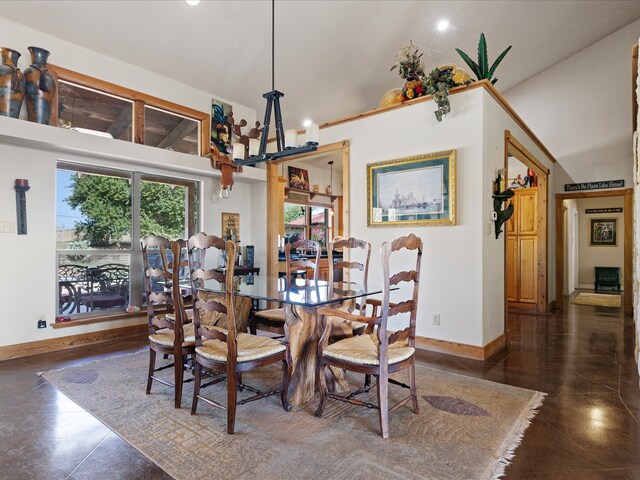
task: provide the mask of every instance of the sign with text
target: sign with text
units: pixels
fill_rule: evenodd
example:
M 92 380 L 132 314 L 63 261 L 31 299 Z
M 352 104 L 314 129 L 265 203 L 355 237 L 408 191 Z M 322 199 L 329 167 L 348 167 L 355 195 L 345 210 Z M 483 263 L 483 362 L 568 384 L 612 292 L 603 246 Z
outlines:
M 588 190 L 606 189 L 617 188 L 623 188 L 625 183 L 624 178 L 619 180 L 598 181 L 594 182 L 587 182 L 571 184 L 565 184 L 564 186 L 565 192 L 581 191 Z
M 623 208 L 619 207 L 615 208 L 603 208 L 585 209 L 585 213 L 588 214 L 594 214 L 613 213 L 618 213 L 623 212 Z

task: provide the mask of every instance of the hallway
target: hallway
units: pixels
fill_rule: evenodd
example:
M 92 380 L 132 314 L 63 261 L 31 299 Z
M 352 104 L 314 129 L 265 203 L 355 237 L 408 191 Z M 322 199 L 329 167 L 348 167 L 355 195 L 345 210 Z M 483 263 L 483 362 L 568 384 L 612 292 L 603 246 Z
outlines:
M 633 353 L 634 344 L 632 319 L 621 316 L 620 309 L 571 305 L 567 304 L 565 314 L 544 316 L 512 315 L 508 323 L 509 347 L 485 363 L 421 351 L 418 356 L 421 362 L 441 369 L 545 392 L 549 394 L 526 434 L 505 477 L 510 480 L 569 479 L 640 479 L 640 393 Z M 146 345 L 145 338 L 130 341 L 97 345 L 10 361 L 0 362 L 0 437 L 3 447 L 0 451 L 1 478 L 22 479 L 165 479 L 169 476 L 34 373 L 82 363 L 117 353 L 136 351 Z

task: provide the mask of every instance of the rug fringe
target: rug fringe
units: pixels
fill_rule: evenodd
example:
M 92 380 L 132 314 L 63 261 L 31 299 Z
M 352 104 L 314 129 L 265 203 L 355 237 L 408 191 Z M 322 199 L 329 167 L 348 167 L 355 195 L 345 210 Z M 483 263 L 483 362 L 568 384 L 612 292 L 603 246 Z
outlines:
M 106 361 L 118 357 L 124 357 L 139 354 L 148 351 L 148 348 L 144 348 L 137 351 L 120 354 L 115 354 L 108 357 L 92 360 L 76 365 L 69 365 L 59 368 L 46 371 L 36 372 L 36 375 L 41 377 L 48 373 L 58 372 L 66 369 L 80 367 L 91 364 Z
M 499 480 L 505 473 L 506 467 L 511 464 L 512 459 L 515 455 L 515 451 L 522 441 L 525 432 L 540 408 L 547 394 L 542 392 L 535 392 L 535 394 L 516 422 L 512 430 L 503 442 L 498 452 L 503 452 L 500 457 L 494 460 L 483 478 L 489 480 Z

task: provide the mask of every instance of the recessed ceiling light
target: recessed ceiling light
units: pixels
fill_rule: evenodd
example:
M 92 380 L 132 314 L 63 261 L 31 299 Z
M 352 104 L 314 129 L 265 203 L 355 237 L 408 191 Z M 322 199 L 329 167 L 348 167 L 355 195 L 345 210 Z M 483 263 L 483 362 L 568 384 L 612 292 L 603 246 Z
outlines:
M 185 3 L 190 6 L 195 6 L 199 5 L 200 1 L 201 0 L 185 0 Z
M 440 20 L 437 24 L 437 27 L 438 31 L 442 31 L 446 30 L 449 26 L 449 22 L 448 21 L 443 19 L 444 20 Z
M 310 126 L 313 122 L 309 119 L 305 119 L 303 122 L 303 126 L 306 127 Z

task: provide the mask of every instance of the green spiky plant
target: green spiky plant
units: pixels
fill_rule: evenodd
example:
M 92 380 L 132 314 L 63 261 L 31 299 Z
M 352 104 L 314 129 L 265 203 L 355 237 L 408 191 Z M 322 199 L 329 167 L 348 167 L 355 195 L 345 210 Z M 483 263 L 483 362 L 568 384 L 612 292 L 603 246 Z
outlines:
M 479 80 L 487 79 L 493 84 L 497 83 L 498 78 L 493 78 L 496 69 L 501 62 L 512 47 L 510 46 L 504 50 L 490 67 L 488 61 L 487 45 L 484 33 L 481 33 L 478 45 L 478 63 L 474 62 L 466 53 L 457 48 L 456 49 L 457 52 L 473 72 Z

